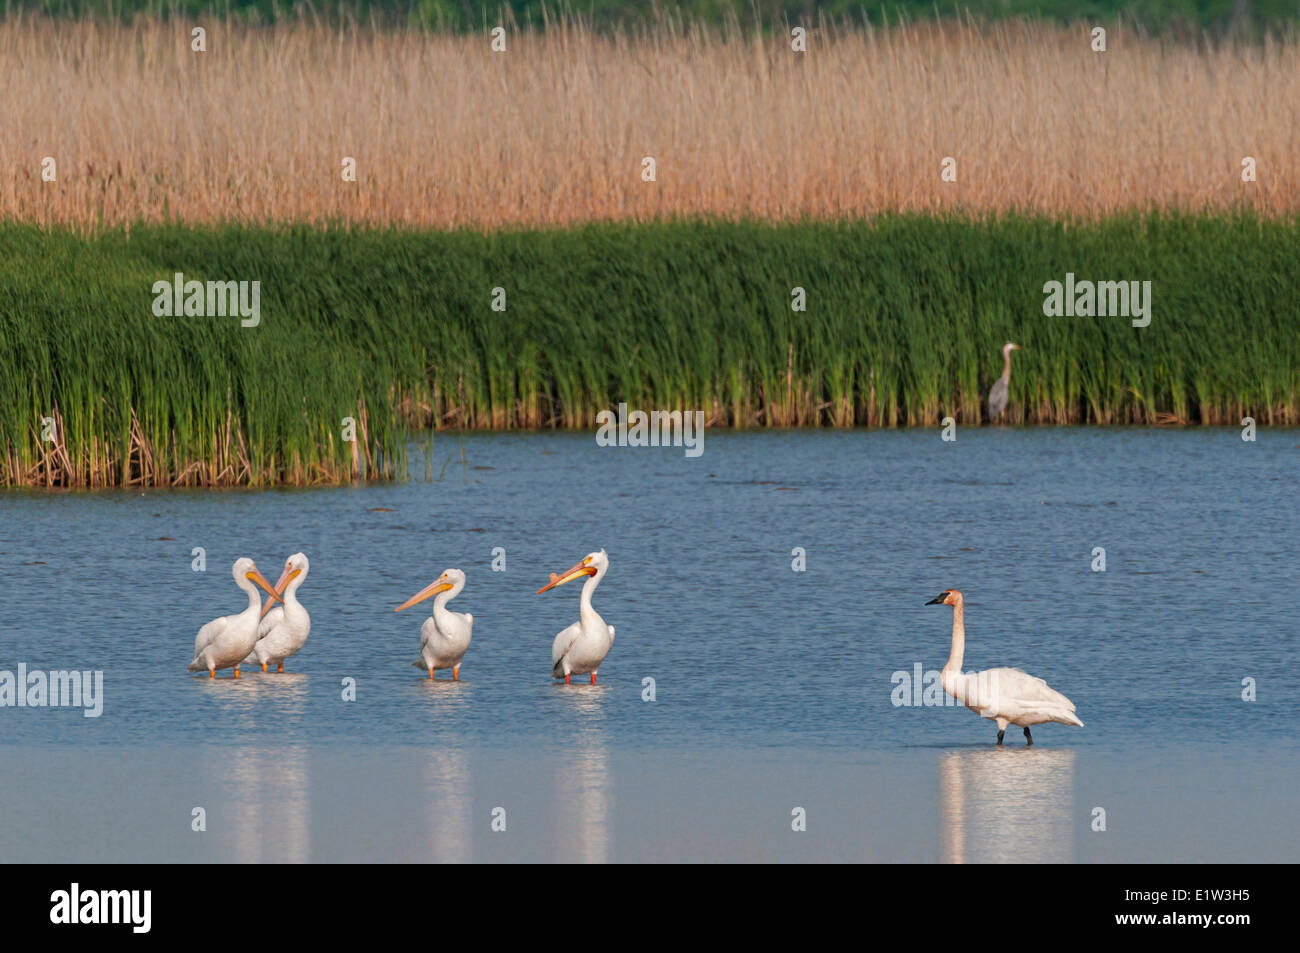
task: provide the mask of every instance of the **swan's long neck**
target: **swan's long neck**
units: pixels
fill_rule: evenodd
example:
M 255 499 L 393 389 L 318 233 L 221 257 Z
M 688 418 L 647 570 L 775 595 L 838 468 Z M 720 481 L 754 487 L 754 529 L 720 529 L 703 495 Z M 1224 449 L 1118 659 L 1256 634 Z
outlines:
M 1005 382 L 1009 382 L 1011 374 L 1011 351 L 1007 348 L 1004 352 L 1004 369 L 1000 378 Z
M 962 602 L 958 602 L 953 608 L 952 644 L 949 657 L 944 667 L 945 671 L 950 670 L 960 672 L 962 667 L 964 654 L 964 606 Z
M 582 590 L 580 604 L 580 619 L 585 627 L 591 625 L 604 626 L 603 621 L 592 605 L 592 595 L 602 576 L 599 572 L 589 577 Z

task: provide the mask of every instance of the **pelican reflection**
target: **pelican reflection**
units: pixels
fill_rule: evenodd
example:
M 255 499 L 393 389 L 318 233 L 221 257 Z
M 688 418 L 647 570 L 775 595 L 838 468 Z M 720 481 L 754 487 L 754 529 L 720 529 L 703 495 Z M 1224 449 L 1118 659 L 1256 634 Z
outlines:
M 451 748 L 429 751 L 424 773 L 428 796 L 428 833 L 431 858 L 438 863 L 467 863 L 473 858 L 470 838 L 474 823 L 472 808 L 472 782 L 469 758 L 466 752 Z M 444 681 L 444 685 L 460 685 L 459 681 Z
M 555 775 L 556 805 L 554 856 L 563 862 L 604 863 L 611 861 L 613 837 L 612 823 L 614 794 L 610 756 L 605 737 L 604 720 L 607 695 L 611 690 L 607 685 L 585 686 L 583 691 L 561 691 L 565 706 L 571 709 L 574 734 L 564 743 L 564 754 L 558 761 Z
M 302 745 L 272 746 L 252 744 L 228 765 L 221 780 L 229 788 L 227 796 L 233 806 L 233 837 L 234 861 L 241 863 L 304 863 L 310 861 L 310 760 L 308 749 Z

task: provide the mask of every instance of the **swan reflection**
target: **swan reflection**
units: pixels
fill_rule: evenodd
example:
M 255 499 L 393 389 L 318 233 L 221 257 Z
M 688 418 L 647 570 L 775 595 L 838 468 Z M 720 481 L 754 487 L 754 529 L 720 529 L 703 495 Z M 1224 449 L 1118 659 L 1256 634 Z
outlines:
M 947 752 L 939 763 L 942 860 L 952 863 L 1067 863 L 1075 861 L 1073 790 L 1075 751 L 1067 749 L 990 747 L 986 749 Z

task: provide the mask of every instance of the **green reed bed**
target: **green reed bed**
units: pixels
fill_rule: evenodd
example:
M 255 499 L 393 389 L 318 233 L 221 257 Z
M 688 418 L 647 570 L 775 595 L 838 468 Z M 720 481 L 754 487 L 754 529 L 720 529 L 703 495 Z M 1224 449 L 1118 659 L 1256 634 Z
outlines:
M 140 227 L 90 236 L 0 225 L 0 481 L 7 485 L 254 485 L 331 483 L 404 474 L 410 429 L 592 428 L 596 412 L 624 402 L 641 409 L 703 409 L 711 426 L 935 426 L 947 415 L 976 426 L 1005 340 L 1017 340 L 1008 423 L 1237 423 L 1249 414 L 1262 425 L 1300 423 L 1300 224 L 1242 218 L 1155 216 L 1082 224 L 1015 218 L 981 222 L 890 216 L 867 223 L 772 226 L 741 224 L 597 225 L 569 231 L 478 234 L 285 228 Z M 238 317 L 157 317 L 152 284 L 177 272 L 189 279 L 261 281 L 260 325 L 242 328 Z M 1137 329 L 1125 317 L 1047 317 L 1042 286 L 1069 273 L 1081 280 L 1151 280 L 1152 322 Z M 795 286 L 806 289 L 807 311 L 790 308 Z M 497 287 L 505 289 L 505 312 L 491 308 Z M 345 417 L 355 421 L 355 441 L 344 440 Z

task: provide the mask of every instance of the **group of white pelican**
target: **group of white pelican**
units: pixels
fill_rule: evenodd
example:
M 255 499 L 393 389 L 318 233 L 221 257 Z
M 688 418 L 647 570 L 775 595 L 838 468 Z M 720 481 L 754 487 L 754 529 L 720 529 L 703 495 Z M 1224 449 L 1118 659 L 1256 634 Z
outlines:
M 248 558 L 237 559 L 232 568 L 236 584 L 248 594 L 248 607 L 241 613 L 212 620 L 199 630 L 189 671 L 233 669 L 237 679 L 240 665 L 260 665 L 264 673 L 273 662 L 282 674 L 284 661 L 302 649 L 310 633 L 310 617 L 297 598 L 297 590 L 309 575 L 307 556 L 298 552 L 287 559 L 280 578 L 273 587 Z M 1041 680 L 1015 668 L 996 668 L 974 673 L 962 673 L 965 643 L 964 600 L 961 591 L 949 588 L 927 604 L 946 604 L 954 609 L 950 656 L 939 677 L 943 691 L 998 727 L 997 743 L 1001 745 L 1008 725 L 1022 727 L 1027 745 L 1033 745 L 1030 727 L 1047 721 L 1083 727 L 1072 702 Z M 609 568 L 608 556 L 603 549 L 588 555 L 562 574 L 553 573 L 538 594 L 580 578 L 587 578 L 580 596 L 579 620 L 556 634 L 552 648 L 552 677 L 570 682 L 573 674 L 588 674 L 594 686 L 599 668 L 614 642 L 615 632 L 592 607 L 592 595 Z M 436 670 L 450 670 L 455 681 L 472 639 L 473 615 L 450 610 L 447 604 L 464 590 L 467 574 L 451 567 L 393 611 L 401 611 L 434 597 L 432 614 L 421 626 L 420 656 L 412 664 L 434 678 Z M 271 597 L 262 606 L 258 585 Z
M 231 568 L 236 584 L 248 594 L 248 607 L 240 614 L 221 617 L 203 625 L 196 636 L 191 672 L 207 670 L 214 679 L 216 671 L 232 667 L 234 678 L 240 677 L 240 666 L 260 665 L 264 673 L 273 662 L 282 674 L 285 660 L 301 650 L 310 632 L 310 617 L 297 598 L 297 589 L 308 576 L 308 558 L 299 552 L 286 560 L 280 580 L 272 587 L 250 558 L 239 558 Z M 606 624 L 592 606 L 592 595 L 608 569 L 609 558 L 603 549 L 589 554 L 563 574 L 552 573 L 548 584 L 538 590 L 538 594 L 585 576 L 580 602 L 579 620 L 555 635 L 552 648 L 552 676 L 570 683 L 572 675 L 589 674 L 591 684 L 596 684 L 598 668 L 614 643 L 615 627 Z M 421 626 L 420 658 L 411 663 L 434 679 L 436 670 L 450 670 L 455 681 L 472 638 L 473 615 L 450 610 L 447 604 L 464 590 L 467 575 L 460 569 L 450 568 L 393 611 L 401 611 L 434 596 L 432 615 Z M 270 596 L 263 606 L 258 586 Z
M 260 665 L 263 672 L 267 672 L 269 664 L 276 663 L 278 673 L 283 673 L 284 660 L 301 650 L 310 633 L 310 616 L 297 598 L 297 590 L 308 576 L 309 562 L 301 551 L 287 558 L 279 580 L 273 587 L 260 572 L 252 559 L 244 557 L 235 561 L 231 570 L 236 584 L 248 594 L 248 607 L 240 614 L 218 617 L 199 628 L 194 645 L 194 657 L 187 669 L 193 673 L 207 669 L 211 678 L 220 669 L 233 668 L 233 676 L 239 678 L 239 665 Z M 257 586 L 261 586 L 270 597 L 263 607 Z

